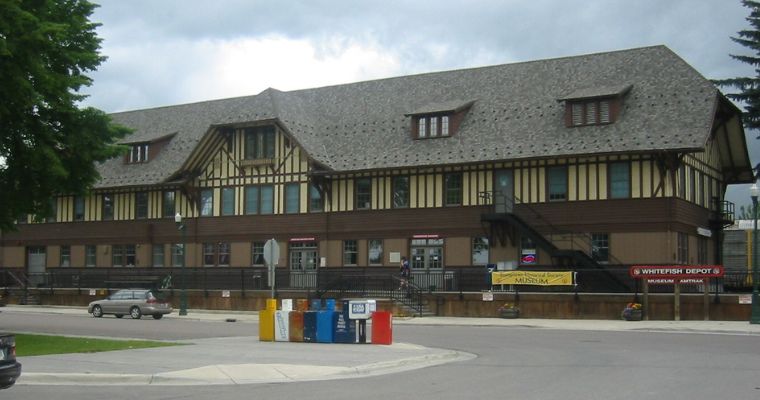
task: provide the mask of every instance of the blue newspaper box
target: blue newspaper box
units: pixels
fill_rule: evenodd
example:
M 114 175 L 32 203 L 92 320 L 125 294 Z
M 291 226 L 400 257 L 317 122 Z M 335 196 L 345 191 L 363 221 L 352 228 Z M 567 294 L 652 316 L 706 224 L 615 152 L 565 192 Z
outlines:
M 325 310 L 330 311 L 336 311 L 336 300 L 334 299 L 327 299 L 326 301 L 326 305 Z
M 310 310 L 313 311 L 320 311 L 322 308 L 322 300 L 320 299 L 312 299 L 311 302 L 311 306 Z
M 333 331 L 334 321 L 337 317 L 337 313 L 333 311 L 321 311 L 317 313 L 317 332 L 316 336 L 319 343 L 333 343 Z
M 318 311 L 305 311 L 303 317 L 303 341 L 313 343 L 317 342 L 317 319 Z
M 336 317 L 334 320 L 334 343 L 356 343 L 356 323 L 348 318 L 348 312 L 344 311 L 345 312 L 336 313 Z M 343 309 L 347 310 L 347 308 Z

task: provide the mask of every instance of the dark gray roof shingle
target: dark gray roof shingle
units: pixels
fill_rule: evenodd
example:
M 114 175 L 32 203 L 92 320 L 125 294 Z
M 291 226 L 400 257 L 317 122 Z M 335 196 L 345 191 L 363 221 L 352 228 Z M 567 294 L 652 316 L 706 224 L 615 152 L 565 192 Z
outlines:
M 148 164 L 124 165 L 121 159 L 108 161 L 100 167 L 102 178 L 97 187 L 162 183 L 176 173 L 211 125 L 242 123 L 276 118 L 314 160 L 335 171 L 345 171 L 521 159 L 541 157 L 658 150 L 697 149 L 704 145 L 709 135 L 718 92 L 714 85 L 666 47 L 657 46 L 605 53 L 424 74 L 288 92 L 268 89 L 259 95 L 112 114 L 114 121 L 133 128 L 135 132 L 125 142 L 147 141 L 176 132 L 169 145 Z M 564 122 L 564 104 L 557 101 L 568 96 L 584 96 L 624 92 L 630 86 L 619 119 L 611 125 L 566 128 Z M 410 136 L 410 115 L 448 108 L 456 109 L 475 100 L 456 134 L 447 138 L 415 140 Z

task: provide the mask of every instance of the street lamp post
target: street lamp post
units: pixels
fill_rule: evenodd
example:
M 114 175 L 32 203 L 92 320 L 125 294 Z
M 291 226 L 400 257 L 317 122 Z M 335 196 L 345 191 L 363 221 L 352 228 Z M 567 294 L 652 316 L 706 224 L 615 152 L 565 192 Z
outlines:
M 750 193 L 753 205 L 753 218 L 752 253 L 752 286 L 753 284 L 751 311 L 750 324 L 760 324 L 760 302 L 759 289 L 758 285 L 760 280 L 758 270 L 757 240 L 758 226 L 758 196 L 760 196 L 760 189 L 755 182 L 750 189 Z
M 180 230 L 182 234 L 182 259 L 180 275 L 180 306 L 179 315 L 183 316 L 187 315 L 187 296 L 185 288 L 185 278 L 186 256 L 186 226 L 183 224 L 181 215 L 178 211 L 175 216 L 175 222 L 177 226 L 178 230 Z

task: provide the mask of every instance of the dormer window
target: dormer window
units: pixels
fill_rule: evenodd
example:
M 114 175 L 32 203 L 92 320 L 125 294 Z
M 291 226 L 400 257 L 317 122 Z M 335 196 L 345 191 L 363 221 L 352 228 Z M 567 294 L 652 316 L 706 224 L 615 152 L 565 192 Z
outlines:
M 618 86 L 589 88 L 578 90 L 558 100 L 566 103 L 565 125 L 568 127 L 576 127 L 594 125 L 604 125 L 614 123 L 619 116 L 621 110 L 624 97 L 632 87 L 631 85 L 622 85 Z
M 127 163 L 143 163 L 149 161 L 149 143 L 140 143 L 138 144 L 132 144 L 131 149 L 127 156 Z
M 413 112 L 405 115 L 411 117 L 411 126 L 412 136 L 417 139 L 441 138 L 450 136 L 455 134 L 465 115 L 469 108 L 473 105 L 474 101 L 464 101 L 457 100 L 448 102 L 428 104 Z

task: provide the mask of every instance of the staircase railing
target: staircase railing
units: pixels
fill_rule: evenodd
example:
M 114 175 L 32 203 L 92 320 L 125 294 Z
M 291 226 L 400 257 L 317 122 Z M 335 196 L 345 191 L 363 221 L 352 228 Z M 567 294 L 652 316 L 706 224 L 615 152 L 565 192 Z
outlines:
M 537 220 L 540 226 L 544 227 L 549 232 L 538 232 L 547 237 L 548 235 L 548 241 L 559 249 L 579 250 L 585 253 L 593 259 L 593 239 L 588 233 L 580 232 L 574 232 L 561 229 L 553 224 L 548 220 L 537 210 L 528 203 L 523 202 L 518 196 L 512 196 L 497 190 L 498 191 L 485 191 L 479 193 L 479 205 L 492 205 L 495 213 L 510 213 L 515 215 L 527 222 L 531 220 Z M 604 263 L 619 265 L 624 264 L 611 253 L 608 253 L 608 260 Z M 562 247 L 563 243 L 568 243 Z

